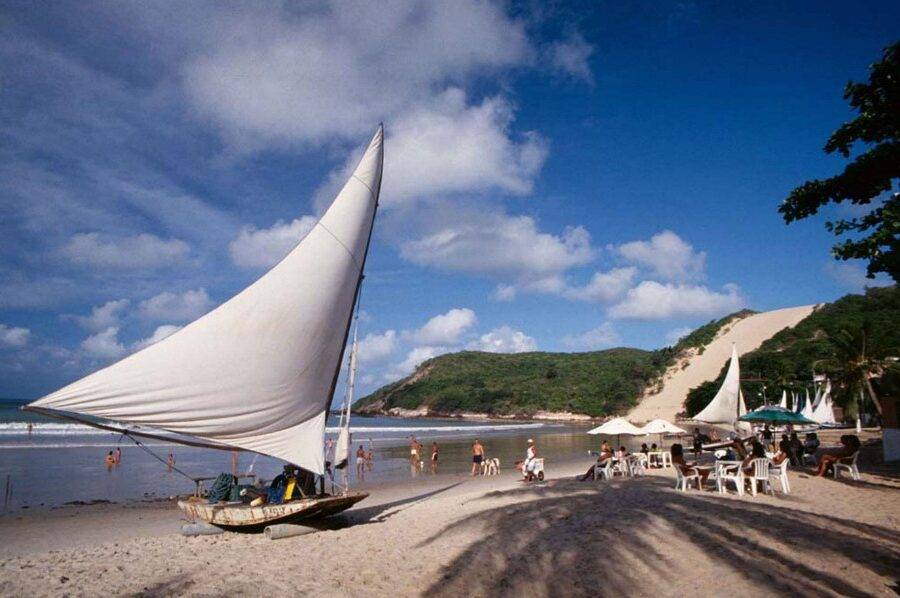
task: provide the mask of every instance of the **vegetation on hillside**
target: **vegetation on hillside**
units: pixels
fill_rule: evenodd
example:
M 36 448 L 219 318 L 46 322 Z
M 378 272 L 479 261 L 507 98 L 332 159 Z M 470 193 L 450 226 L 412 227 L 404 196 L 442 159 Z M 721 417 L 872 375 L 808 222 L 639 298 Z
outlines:
M 497 416 L 504 415 L 529 416 L 539 411 L 569 412 L 599 417 L 620 413 L 635 405 L 646 388 L 657 380 L 674 359 L 688 349 L 703 346 L 712 340 L 723 326 L 736 317 L 744 317 L 753 312 L 745 311 L 710 322 L 684 337 L 674 346 L 655 351 L 622 348 L 583 353 L 545 353 L 499 354 L 468 351 L 440 356 L 424 362 L 411 376 L 383 387 L 356 403 L 353 408 L 359 412 L 383 412 L 396 407 L 412 410 L 427 406 L 431 415 L 451 415 L 463 412 L 484 413 Z
M 741 357 L 742 388 L 749 410 L 762 404 L 763 386 L 769 400 L 779 401 L 782 389 L 812 392 L 812 373 L 826 374 L 835 382 L 848 378 L 839 339 L 856 338 L 862 330 L 867 330 L 867 350 L 870 358 L 877 359 L 900 356 L 900 293 L 896 285 L 892 287 L 868 289 L 864 295 L 849 295 L 820 308 L 793 328 L 783 330 L 765 342 L 756 350 Z M 688 416 L 696 414 L 712 399 L 721 384 L 727 370 L 726 363 L 716 381 L 707 382 L 690 391 L 685 405 Z M 854 412 L 858 389 L 836 383 L 834 395 L 838 404 L 849 408 L 850 414 Z M 888 387 L 896 384 L 897 373 L 895 364 L 874 382 L 877 391 L 891 392 Z
M 439 356 L 423 363 L 412 376 L 381 388 L 353 405 L 355 410 L 365 413 L 366 407 L 384 410 L 396 407 L 411 409 L 427 406 L 431 414 L 450 415 L 461 412 L 529 416 L 539 411 L 574 412 L 598 417 L 619 412 L 635 404 L 646 386 L 666 368 L 659 352 L 619 348 L 602 351 L 572 354 L 539 352 L 512 354 L 500 354 L 469 351 Z

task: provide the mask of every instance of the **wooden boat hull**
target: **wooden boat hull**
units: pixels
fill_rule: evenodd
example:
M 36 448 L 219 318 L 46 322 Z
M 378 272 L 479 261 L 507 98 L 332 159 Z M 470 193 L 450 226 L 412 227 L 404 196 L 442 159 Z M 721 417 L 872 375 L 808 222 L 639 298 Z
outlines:
M 255 507 L 246 504 L 232 503 L 209 504 L 204 500 L 178 500 L 178 506 L 189 518 L 198 519 L 224 529 L 234 531 L 262 531 L 266 526 L 275 524 L 307 522 L 324 518 L 346 510 L 367 497 L 369 493 L 353 492 L 345 495 L 301 499 L 278 505 L 263 505 Z

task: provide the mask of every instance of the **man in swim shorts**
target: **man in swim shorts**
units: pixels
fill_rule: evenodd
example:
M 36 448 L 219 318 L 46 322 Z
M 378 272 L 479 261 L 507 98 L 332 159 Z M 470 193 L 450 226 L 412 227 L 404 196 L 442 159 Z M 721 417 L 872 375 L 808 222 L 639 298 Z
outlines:
M 480 472 L 482 463 L 484 459 L 484 447 L 477 438 L 472 447 L 473 460 L 472 469 L 472 476 L 477 476 Z

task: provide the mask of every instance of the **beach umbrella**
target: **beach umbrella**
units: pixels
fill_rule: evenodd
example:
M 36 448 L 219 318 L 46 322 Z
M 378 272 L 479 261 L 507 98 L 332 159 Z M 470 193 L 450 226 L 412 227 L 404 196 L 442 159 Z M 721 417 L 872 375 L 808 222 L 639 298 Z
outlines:
M 808 418 L 801 413 L 797 413 L 779 406 L 763 406 L 740 417 L 741 421 L 753 423 L 767 423 L 777 425 L 797 424 L 806 425 L 816 425 L 816 422 Z
M 649 422 L 641 429 L 643 434 L 688 434 L 685 430 L 663 419 L 656 419 Z
M 660 448 L 662 445 L 662 436 L 665 434 L 687 434 L 687 432 L 681 428 L 663 419 L 654 419 L 643 426 L 642 433 L 646 435 L 657 434 L 659 435 Z
M 620 417 L 608 421 L 586 433 L 593 435 L 603 435 L 610 436 L 615 435 L 617 438 L 617 446 L 620 446 L 620 435 L 633 435 L 635 436 L 645 434 L 642 430 L 625 419 Z

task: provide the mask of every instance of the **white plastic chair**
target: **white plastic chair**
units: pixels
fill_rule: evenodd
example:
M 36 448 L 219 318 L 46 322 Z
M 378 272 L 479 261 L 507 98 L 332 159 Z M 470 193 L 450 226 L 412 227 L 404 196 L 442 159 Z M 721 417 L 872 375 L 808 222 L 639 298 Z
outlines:
M 727 491 L 727 483 L 732 482 L 735 486 L 736 491 L 739 496 L 743 496 L 744 492 L 744 475 L 742 470 L 740 464 L 731 464 L 727 465 L 721 464 L 717 464 L 716 475 L 717 492 L 723 493 Z
M 608 480 L 613 478 L 613 466 L 612 459 L 607 459 L 604 465 L 601 466 L 598 462 L 594 467 L 594 479 L 597 480 L 604 478 Z
M 641 453 L 629 456 L 628 464 L 630 468 L 630 472 L 631 476 L 641 476 L 645 475 L 647 467 L 648 457 Z
M 693 468 L 684 468 L 690 473 L 685 473 L 680 466 L 675 466 L 676 480 L 676 490 L 687 491 L 689 482 L 696 481 L 697 489 L 701 489 L 701 484 L 699 472 Z
M 833 463 L 834 471 L 834 479 L 838 479 L 839 470 L 844 469 L 850 474 L 853 480 L 858 481 L 860 477 L 857 465 L 858 454 L 858 450 L 852 457 L 845 458 Z M 848 459 L 851 462 L 847 463 Z
M 790 487 L 787 472 L 789 461 L 786 457 L 779 465 L 770 464 L 769 471 L 769 477 L 777 479 L 780 483 L 783 494 L 790 494 Z
M 627 456 L 626 458 L 618 460 L 613 466 L 613 475 L 620 475 L 624 477 L 628 477 L 631 475 L 629 461 Z
M 750 482 L 751 492 L 753 496 L 757 495 L 758 488 L 761 487 L 765 493 L 773 493 L 769 482 L 770 472 L 769 473 L 770 461 L 766 458 L 756 458 L 751 462 L 752 472 L 748 478 Z

